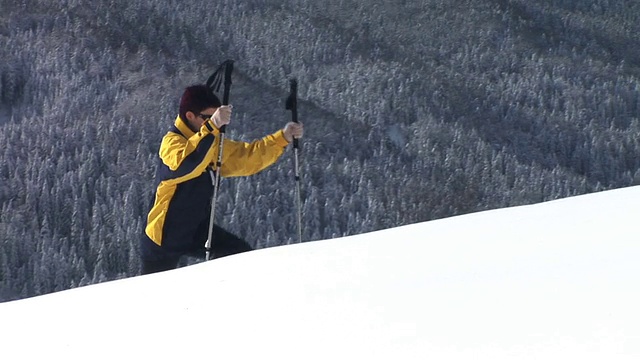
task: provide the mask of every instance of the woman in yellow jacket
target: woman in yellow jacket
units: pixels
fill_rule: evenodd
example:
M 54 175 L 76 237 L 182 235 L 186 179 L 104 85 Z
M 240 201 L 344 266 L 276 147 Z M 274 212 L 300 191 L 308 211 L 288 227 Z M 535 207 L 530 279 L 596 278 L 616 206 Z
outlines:
M 231 121 L 232 106 L 223 106 L 218 98 L 204 85 L 195 85 L 185 89 L 180 102 L 179 114 L 173 126 L 162 139 L 159 152 L 159 162 L 156 174 L 155 199 L 148 216 L 145 234 L 141 241 L 142 273 L 147 274 L 176 268 L 182 255 L 205 256 L 204 246 L 207 239 L 213 189 L 213 176 L 210 172 L 219 170 L 222 177 L 245 176 L 254 174 L 273 164 L 283 154 L 286 147 L 293 139 L 302 137 L 304 128 L 301 124 L 290 122 L 281 130 L 250 143 L 227 140 L 223 142 L 223 156 L 221 169 L 215 169 L 220 140 L 219 129 Z M 243 240 L 214 224 L 212 249 L 216 258 L 250 250 L 251 246 Z

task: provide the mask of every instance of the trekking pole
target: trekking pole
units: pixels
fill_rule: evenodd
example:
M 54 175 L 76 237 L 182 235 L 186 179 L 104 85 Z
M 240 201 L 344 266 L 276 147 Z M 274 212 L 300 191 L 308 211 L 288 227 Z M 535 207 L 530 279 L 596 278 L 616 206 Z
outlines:
M 226 125 L 222 125 L 219 130 L 220 135 L 217 160 L 215 166 L 215 171 L 210 168 L 208 170 L 212 180 L 213 190 L 213 195 L 211 199 L 211 206 L 208 236 L 205 246 L 205 258 L 208 262 L 212 257 L 212 244 L 213 230 L 218 192 L 220 184 L 222 160 L 223 156 L 223 145 L 226 129 Z M 224 73 L 224 85 L 222 105 L 228 105 L 230 88 L 232 83 L 231 76 L 233 69 L 233 60 L 225 60 L 219 67 L 208 79 L 206 85 L 214 93 L 218 91 L 222 82 L 222 76 Z
M 302 243 L 302 222 L 301 199 L 299 164 L 299 148 L 298 139 L 294 137 L 293 139 L 294 159 L 294 166 L 296 186 L 297 223 L 298 227 L 298 242 Z M 292 121 L 298 124 L 297 109 L 297 81 L 295 78 L 290 81 L 290 93 L 286 101 L 286 109 L 291 111 Z

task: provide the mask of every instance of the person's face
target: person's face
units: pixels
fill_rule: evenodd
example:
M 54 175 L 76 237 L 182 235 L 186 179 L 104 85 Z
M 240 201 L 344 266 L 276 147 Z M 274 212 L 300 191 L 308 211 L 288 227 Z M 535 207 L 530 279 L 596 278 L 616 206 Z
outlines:
M 197 113 L 189 111 L 186 114 L 189 125 L 195 130 L 200 129 L 200 128 L 206 120 L 210 119 L 217 109 L 212 107 L 211 108 L 207 108 Z

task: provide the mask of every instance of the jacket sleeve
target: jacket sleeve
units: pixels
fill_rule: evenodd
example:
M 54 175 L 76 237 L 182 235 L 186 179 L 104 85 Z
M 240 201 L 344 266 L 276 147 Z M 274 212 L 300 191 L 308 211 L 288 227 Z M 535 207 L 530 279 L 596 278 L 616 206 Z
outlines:
M 222 177 L 232 177 L 253 175 L 263 170 L 276 162 L 279 157 L 283 154 L 286 147 L 289 143 L 285 138 L 282 129 L 275 133 L 249 143 L 225 139 L 223 146 L 223 155 L 221 173 Z M 215 151 L 217 158 L 217 148 Z

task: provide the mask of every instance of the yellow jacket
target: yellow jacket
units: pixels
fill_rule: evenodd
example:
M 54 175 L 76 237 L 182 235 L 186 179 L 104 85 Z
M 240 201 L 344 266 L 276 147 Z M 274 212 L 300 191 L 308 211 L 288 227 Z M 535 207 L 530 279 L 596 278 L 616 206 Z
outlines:
M 206 238 L 204 229 L 208 227 L 211 197 L 213 192 L 213 175 L 210 171 L 217 171 L 215 166 L 218 156 L 220 133 L 210 120 L 206 121 L 196 134 L 178 116 L 174 125 L 162 139 L 159 153 L 160 161 L 156 175 L 156 188 L 154 204 L 148 215 L 145 233 L 154 244 L 170 252 L 180 253 L 202 247 Z M 282 130 L 249 143 L 230 140 L 225 138 L 223 145 L 223 155 L 220 173 L 222 177 L 248 176 L 256 173 L 273 164 L 283 153 L 288 143 Z

